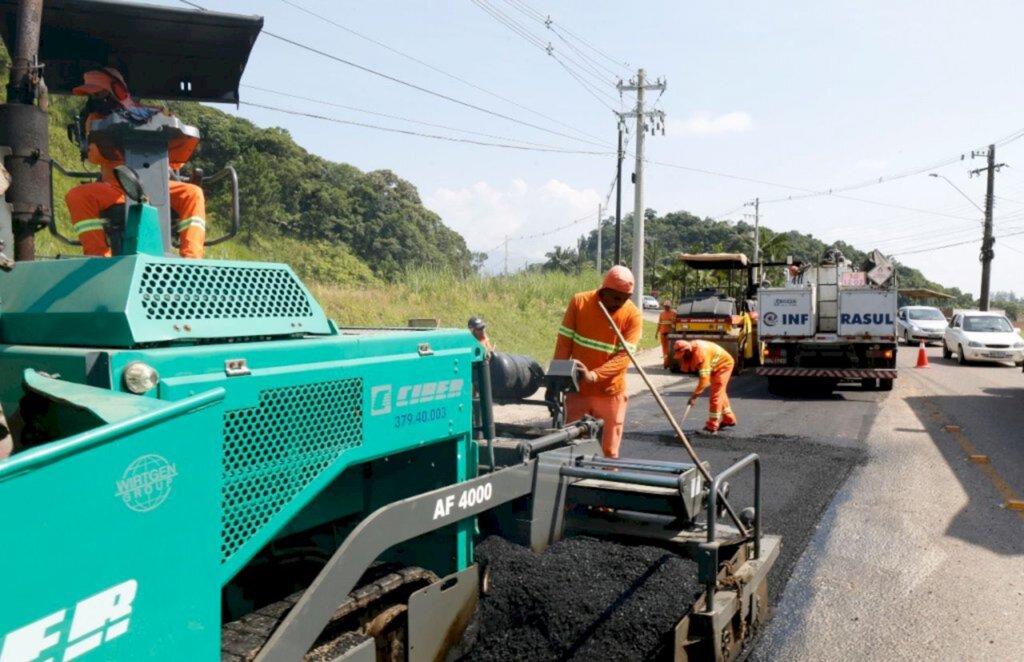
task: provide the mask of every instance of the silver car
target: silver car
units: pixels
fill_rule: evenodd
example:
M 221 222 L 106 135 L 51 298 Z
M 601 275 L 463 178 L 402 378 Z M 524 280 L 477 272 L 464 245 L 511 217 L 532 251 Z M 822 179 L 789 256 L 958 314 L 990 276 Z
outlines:
M 916 344 L 923 339 L 926 344 L 933 342 L 942 343 L 948 322 L 942 311 L 935 307 L 923 306 L 905 306 L 898 309 L 897 314 L 898 337 L 910 345 Z

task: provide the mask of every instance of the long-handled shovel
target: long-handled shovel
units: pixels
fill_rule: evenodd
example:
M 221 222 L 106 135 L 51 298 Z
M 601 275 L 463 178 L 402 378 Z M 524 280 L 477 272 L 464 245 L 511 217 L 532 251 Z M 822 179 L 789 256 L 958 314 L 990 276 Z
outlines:
M 621 345 L 671 425 L 676 435 L 683 444 L 688 454 L 698 470 L 710 486 L 715 480 L 701 462 L 690 442 L 674 418 L 667 405 L 653 385 L 633 353 L 629 348 L 623 336 L 602 302 L 598 301 L 598 305 L 617 337 Z M 719 500 L 735 525 L 744 537 L 750 534 L 741 521 L 723 493 L 719 490 L 718 495 Z M 692 406 L 688 405 L 684 418 L 689 412 Z

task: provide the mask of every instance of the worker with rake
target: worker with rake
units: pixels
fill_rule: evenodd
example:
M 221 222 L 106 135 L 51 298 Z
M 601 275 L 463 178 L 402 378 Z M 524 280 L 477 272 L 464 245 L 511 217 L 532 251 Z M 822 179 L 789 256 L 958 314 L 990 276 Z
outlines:
M 734 360 L 727 351 L 715 343 L 707 340 L 677 340 L 673 346 L 674 356 L 679 362 L 684 373 L 698 373 L 698 383 L 687 404 L 688 408 L 692 407 L 701 393 L 711 386 L 709 415 L 704 428 L 707 432 L 717 433 L 721 427 L 730 427 L 736 425 L 737 419 L 731 409 L 727 393 L 727 386 L 734 367 Z
M 639 309 L 629 300 L 634 288 L 634 276 L 628 268 L 617 265 L 608 270 L 599 289 L 575 294 L 569 304 L 559 328 L 554 355 L 555 360 L 575 359 L 580 377 L 579 391 L 570 393 L 566 397 L 566 421 L 576 421 L 589 414 L 604 421 L 602 448 L 605 457 L 618 457 L 623 431 L 628 400 L 626 392 L 626 372 L 631 360 L 598 304 L 603 305 L 631 351 L 635 351 L 642 334 L 642 316 Z

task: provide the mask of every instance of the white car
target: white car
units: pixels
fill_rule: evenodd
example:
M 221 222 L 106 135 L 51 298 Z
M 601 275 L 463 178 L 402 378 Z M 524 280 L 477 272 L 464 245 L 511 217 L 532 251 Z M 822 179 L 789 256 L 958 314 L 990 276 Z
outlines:
M 642 299 L 642 305 L 643 309 L 659 309 L 660 305 L 658 301 L 655 297 L 649 295 L 645 295 Z
M 910 345 L 916 344 L 923 339 L 926 343 L 937 342 L 942 343 L 944 332 L 948 325 L 948 321 L 942 312 L 938 308 L 926 306 L 903 306 L 897 312 L 898 337 Z
M 1019 366 L 1024 364 L 1024 340 L 1003 313 L 975 311 L 955 312 L 944 333 L 943 346 L 943 357 L 948 359 L 956 353 L 958 363 L 962 365 L 974 361 L 997 362 L 1012 362 Z

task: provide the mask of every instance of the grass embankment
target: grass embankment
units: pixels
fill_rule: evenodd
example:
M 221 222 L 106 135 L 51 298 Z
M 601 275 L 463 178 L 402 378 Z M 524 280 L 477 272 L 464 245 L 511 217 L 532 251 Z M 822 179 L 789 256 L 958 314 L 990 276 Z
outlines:
M 546 366 L 553 352 L 557 330 L 572 293 L 597 288 L 600 279 L 594 274 L 577 276 L 554 273 L 521 273 L 506 277 L 476 277 L 461 279 L 452 274 L 422 271 L 410 273 L 400 282 L 390 284 L 342 285 L 312 284 L 311 290 L 333 320 L 343 326 L 406 326 L 412 318 L 436 318 L 442 327 L 465 328 L 467 319 L 476 314 L 488 323 L 488 334 L 498 351 L 532 356 Z M 655 324 L 645 321 L 641 348 L 655 346 Z

